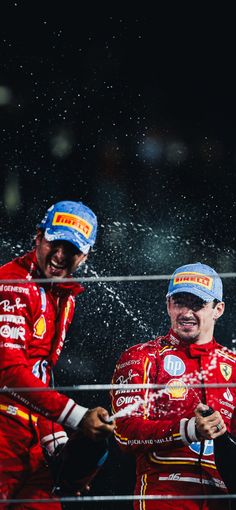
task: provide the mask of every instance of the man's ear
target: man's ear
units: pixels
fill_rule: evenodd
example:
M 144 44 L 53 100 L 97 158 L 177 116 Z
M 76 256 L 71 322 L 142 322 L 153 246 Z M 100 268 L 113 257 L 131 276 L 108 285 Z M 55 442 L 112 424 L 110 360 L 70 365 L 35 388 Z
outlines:
M 166 302 L 167 308 L 167 312 L 170 317 L 170 298 L 167 298 Z
M 42 239 L 44 234 L 43 234 L 42 230 L 38 229 L 37 230 L 35 238 L 35 245 L 38 246 L 39 246 L 40 243 Z
M 225 308 L 225 303 L 223 302 L 219 302 L 221 303 L 217 303 L 214 309 L 214 313 L 213 316 L 214 320 L 216 320 L 222 316 L 224 312 Z

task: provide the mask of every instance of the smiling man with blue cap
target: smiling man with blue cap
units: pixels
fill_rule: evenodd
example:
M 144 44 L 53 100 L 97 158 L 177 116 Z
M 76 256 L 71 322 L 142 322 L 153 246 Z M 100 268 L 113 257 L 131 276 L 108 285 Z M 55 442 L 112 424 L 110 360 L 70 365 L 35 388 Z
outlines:
M 145 501 L 145 510 L 166 510 L 180 508 L 175 500 L 165 499 L 165 495 L 189 497 L 180 506 L 186 510 L 209 509 L 221 510 L 221 500 L 217 501 L 217 495 L 226 494 L 226 488 L 215 463 L 212 440 L 223 435 L 227 428 L 231 430 L 233 412 L 236 402 L 236 395 L 230 384 L 236 382 L 236 355 L 231 351 L 217 342 L 213 335 L 216 322 L 224 313 L 223 290 L 221 278 L 213 268 L 200 262 L 179 266 L 170 277 L 167 294 L 167 310 L 171 325 L 168 333 L 153 340 L 133 346 L 122 354 L 117 364 L 113 378 L 115 384 L 125 382 L 137 385 L 136 389 L 112 392 L 113 413 L 117 414 L 115 436 L 118 444 L 122 450 L 133 453 L 136 458 L 136 496 L 155 495 L 164 497 L 157 502 L 153 499 Z M 143 388 L 137 389 L 143 383 L 150 385 L 160 385 L 160 390 Z M 211 416 L 202 416 L 209 407 L 215 410 Z M 135 501 L 133 509 L 138 510 L 144 507 Z M 202 496 L 203 500 L 193 500 L 192 496 Z M 132 416 L 131 402 L 135 402 L 135 409 Z M 216 496 L 213 503 L 208 498 L 211 494 Z
M 212 339 L 215 322 L 224 312 L 223 293 L 222 281 L 214 269 L 207 265 L 198 262 L 182 266 L 176 269 L 170 280 L 167 295 L 167 308 L 171 321 L 172 329 L 184 339 L 194 341 L 199 344 L 206 343 Z
M 96 241 L 97 229 L 97 218 L 91 209 L 81 202 L 65 201 L 61 201 L 50 207 L 45 216 L 39 225 L 39 228 L 45 229 L 45 236 L 48 241 L 63 240 L 70 242 L 76 246 L 81 251 L 85 254 L 87 254 Z
M 36 237 L 36 253 L 39 265 L 42 271 L 46 277 L 64 277 L 74 272 L 79 265 L 86 260 L 89 252 L 95 243 L 97 232 L 97 217 L 90 208 L 86 206 L 81 202 L 65 201 L 61 201 L 50 207 L 46 213 L 43 219 L 38 226 L 38 233 Z M 53 255 L 53 247 L 58 247 L 59 243 L 62 247 L 67 248 L 66 255 L 62 253 L 60 257 L 58 249 Z M 48 254 L 46 248 L 50 248 Z
M 54 498 L 50 504 L 50 510 L 61 510 L 61 505 L 52 495 L 54 481 L 46 464 L 43 453 L 45 450 L 55 473 L 55 466 L 59 465 L 61 488 L 66 487 L 66 495 L 75 495 L 86 490 L 86 486 L 107 457 L 107 447 L 106 438 L 114 431 L 114 424 L 106 423 L 109 415 L 106 409 L 99 407 L 89 409 L 80 405 L 73 399 L 56 391 L 39 391 L 47 388 L 53 379 L 52 371 L 61 353 L 67 332 L 73 318 L 75 307 L 75 297 L 85 290 L 76 282 L 62 280 L 71 276 L 86 259 L 96 240 L 97 228 L 97 218 L 93 211 L 80 201 L 62 201 L 54 204 L 47 211 L 43 219 L 38 225 L 34 249 L 6 264 L 0 268 L 0 279 L 7 282 L 0 286 L 0 383 L 2 387 L 29 388 L 26 392 L 14 391 L 2 394 L 0 400 L 0 499 L 23 498 L 29 499 Z M 63 463 L 58 463 L 60 449 L 63 453 Z M 68 436 L 69 431 L 73 432 L 73 444 Z M 30 508 L 42 508 L 35 503 Z M 56 475 L 57 487 L 59 480 Z M 90 459 L 83 460 L 88 455 Z

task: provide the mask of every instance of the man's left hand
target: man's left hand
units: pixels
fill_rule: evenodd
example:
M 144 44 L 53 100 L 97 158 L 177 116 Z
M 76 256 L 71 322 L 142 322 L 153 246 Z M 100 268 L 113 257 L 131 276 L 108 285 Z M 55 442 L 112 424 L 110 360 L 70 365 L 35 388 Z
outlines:
M 203 439 L 214 439 L 222 435 L 227 431 L 226 426 L 222 417 L 219 411 L 215 411 L 208 416 L 203 417 L 201 412 L 209 409 L 208 406 L 203 404 L 204 403 L 199 403 L 195 410 L 197 435 L 198 435 L 200 440 Z

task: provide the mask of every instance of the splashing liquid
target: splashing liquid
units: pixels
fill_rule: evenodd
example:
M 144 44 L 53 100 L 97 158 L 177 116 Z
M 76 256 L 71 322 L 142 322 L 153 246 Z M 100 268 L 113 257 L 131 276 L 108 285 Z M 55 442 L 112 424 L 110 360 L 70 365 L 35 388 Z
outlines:
M 131 317 L 133 321 L 137 322 L 138 326 L 143 330 L 146 332 L 148 330 L 148 326 L 135 316 L 134 312 L 129 308 L 125 304 L 122 300 L 117 292 L 106 284 L 99 282 L 98 283 L 99 286 L 103 285 L 106 290 L 112 299 L 113 300 L 117 300 L 119 304 L 123 309 L 126 314 Z M 99 277 L 99 276 L 96 271 L 95 271 L 90 268 L 89 270 L 91 274 L 97 277 Z
M 118 418 L 127 416 L 131 416 L 138 412 L 143 405 L 151 404 L 154 400 L 156 401 L 160 398 L 167 393 L 166 388 L 164 388 L 152 393 L 148 398 L 138 400 L 134 404 L 130 404 L 125 407 L 109 417 L 108 421 L 112 421 Z M 209 368 L 203 372 L 205 373 L 194 372 L 184 375 L 180 381 L 180 387 L 183 383 L 187 384 L 193 393 L 196 399 L 197 404 L 201 402 L 201 400 L 196 390 L 192 385 L 196 383 L 196 378 L 202 381 L 205 375 L 212 376 L 211 371 L 215 369 L 216 364 L 218 355 L 217 356 L 217 351 L 212 358 L 208 367 Z M 160 413 L 166 414 L 166 409 L 159 409 Z M 176 415 L 176 410 L 172 411 L 170 410 L 167 414 L 175 413 Z M 190 381 L 194 378 L 194 383 Z

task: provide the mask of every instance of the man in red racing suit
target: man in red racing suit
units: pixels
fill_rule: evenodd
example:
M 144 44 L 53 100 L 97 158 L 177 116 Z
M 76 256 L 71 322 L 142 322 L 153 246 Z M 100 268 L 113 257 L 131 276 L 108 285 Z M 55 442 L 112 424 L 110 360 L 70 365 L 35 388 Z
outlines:
M 44 458 L 42 448 L 46 448 L 51 456 L 57 446 L 66 442 L 68 438 L 64 428 L 74 430 L 81 429 L 89 438 L 96 439 L 110 434 L 115 426 L 104 423 L 109 413 L 101 407 L 90 410 L 77 404 L 73 399 L 55 391 L 30 391 L 45 388 L 50 384 L 51 370 L 60 355 L 68 328 L 72 320 L 75 306 L 75 297 L 84 290 L 79 284 L 55 281 L 71 275 L 85 259 L 96 238 L 97 222 L 95 214 L 81 202 L 64 201 L 56 204 L 49 209 L 37 232 L 34 250 L 0 267 L 0 385 L 5 391 L 0 394 L 0 499 L 36 499 L 52 497 L 52 482 Z M 18 504 L 17 509 L 35 509 L 44 508 L 43 504 L 37 503 Z M 61 506 L 57 501 L 50 503 L 50 509 L 59 510 Z M 30 280 L 51 278 L 50 282 L 37 283 Z M 12 508 L 5 503 L 1 508 Z M 30 389 L 22 392 L 16 388 Z
M 112 394 L 113 413 L 117 414 L 115 436 L 118 444 L 122 450 L 133 453 L 136 458 L 136 481 L 135 496 L 141 495 L 144 499 L 135 500 L 134 506 L 135 510 L 200 509 L 219 509 L 228 505 L 228 501 L 210 500 L 207 496 L 225 494 L 226 488 L 216 468 L 214 460 L 213 440 L 203 440 L 194 411 L 198 415 L 205 405 L 210 406 L 216 411 L 210 423 L 212 439 L 224 434 L 226 427 L 232 431 L 232 419 L 236 401 L 235 390 L 226 385 L 235 382 L 235 371 L 236 355 L 216 342 L 213 335 L 215 321 L 223 314 L 224 306 L 222 299 L 222 283 L 215 271 L 206 265 L 195 263 L 178 268 L 171 279 L 167 296 L 167 307 L 171 322 L 171 328 L 167 335 L 146 343 L 133 346 L 122 354 L 116 366 L 112 384 L 122 384 L 122 389 L 113 389 Z M 151 384 L 160 385 L 159 389 L 139 388 L 139 384 Z M 165 499 L 166 495 L 177 496 L 185 496 L 185 500 Z M 149 499 L 145 500 L 144 496 L 158 496 L 161 500 Z M 217 386 L 209 387 L 213 383 L 224 384 L 224 387 Z M 135 386 L 126 390 L 126 384 Z M 194 495 L 203 499 L 193 499 Z

